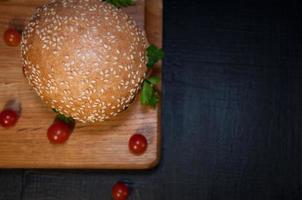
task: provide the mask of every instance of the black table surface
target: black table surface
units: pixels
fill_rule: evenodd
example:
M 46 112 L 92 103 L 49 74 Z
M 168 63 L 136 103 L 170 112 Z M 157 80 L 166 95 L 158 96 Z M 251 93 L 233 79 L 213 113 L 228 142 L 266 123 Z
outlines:
M 130 199 L 143 200 L 278 200 L 298 200 L 302 199 L 302 79 L 302 24 L 300 19 L 302 14 L 302 5 L 300 0 L 276 1 L 230 1 L 164 0 L 164 47 L 166 55 L 163 71 L 162 118 L 162 158 L 160 163 L 155 169 L 146 171 L 75 170 L 0 170 L 0 199 L 45 200 L 105 200 L 111 198 L 111 187 L 118 179 L 127 179 L 133 182 L 133 190 Z

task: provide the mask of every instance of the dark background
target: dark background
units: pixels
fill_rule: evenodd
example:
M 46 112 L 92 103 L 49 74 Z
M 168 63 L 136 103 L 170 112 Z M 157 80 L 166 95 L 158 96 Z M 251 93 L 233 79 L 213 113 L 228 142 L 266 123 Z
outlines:
M 302 79 L 302 6 L 300 0 L 274 1 L 222 1 L 164 0 L 164 47 L 166 54 L 163 71 L 162 126 L 163 139 L 162 150 L 162 159 L 158 167 L 149 171 L 60 170 L 0 170 L 0 199 L 47 200 L 85 200 L 110 199 L 111 188 L 115 181 L 126 178 L 134 182 L 134 190 L 130 199 L 155 200 L 292 200 L 302 199 Z

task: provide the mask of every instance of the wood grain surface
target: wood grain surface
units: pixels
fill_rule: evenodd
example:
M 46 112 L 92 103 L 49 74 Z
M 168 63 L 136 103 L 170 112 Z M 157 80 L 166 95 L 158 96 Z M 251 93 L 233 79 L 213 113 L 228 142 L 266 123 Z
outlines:
M 0 168 L 93 168 L 122 169 L 138 169 L 151 168 L 159 162 L 160 128 L 159 108 L 155 109 L 141 106 L 138 97 L 134 102 L 127 110 L 111 120 L 96 124 L 85 124 L 77 123 L 76 127 L 74 132 L 66 144 L 62 145 L 53 145 L 48 142 L 46 135 L 46 131 L 54 119 L 55 115 L 50 108 L 46 107 L 32 89 L 28 86 L 27 82 L 22 73 L 22 70 L 19 47 L 10 47 L 5 45 L 2 39 L 0 41 L 0 57 L 1 61 L 0 74 L 0 107 L 3 107 L 8 100 L 18 98 L 22 104 L 22 115 L 16 126 L 10 129 L 0 128 Z M 150 42 L 161 46 L 162 38 L 162 4 L 161 0 L 150 0 L 146 1 L 140 0 L 135 5 L 125 9 L 137 22 L 139 26 L 146 28 L 147 33 Z M 0 32 L 3 33 L 10 23 L 22 27 L 37 6 L 41 5 L 45 1 L 35 0 L 28 1 L 22 0 L 9 0 L 11 1 L 0 2 Z M 148 142 L 148 147 L 146 153 L 140 156 L 135 156 L 128 151 L 128 139 L 134 132 L 139 132 L 146 135 Z M 159 66 L 155 69 L 155 73 L 160 73 Z

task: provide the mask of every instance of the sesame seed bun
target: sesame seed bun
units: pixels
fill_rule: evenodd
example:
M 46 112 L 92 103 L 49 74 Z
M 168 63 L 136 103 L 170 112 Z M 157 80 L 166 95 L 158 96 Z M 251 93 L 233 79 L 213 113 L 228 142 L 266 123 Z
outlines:
M 37 9 L 23 32 L 21 46 L 21 50 L 24 67 L 24 73 L 30 84 L 36 92 L 46 104 L 64 114 L 84 123 L 102 121 L 108 119 L 122 111 L 130 104 L 139 90 L 146 73 L 146 50 L 148 43 L 144 32 L 137 27 L 132 19 L 121 10 L 116 8 L 111 5 L 100 0 L 54 0 Z

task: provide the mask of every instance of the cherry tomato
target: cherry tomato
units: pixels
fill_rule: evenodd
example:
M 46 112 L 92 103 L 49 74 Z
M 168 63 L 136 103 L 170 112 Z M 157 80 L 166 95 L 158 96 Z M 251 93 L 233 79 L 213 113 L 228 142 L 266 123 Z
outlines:
M 0 123 L 3 127 L 8 128 L 14 126 L 18 120 L 18 115 L 15 110 L 10 109 L 7 109 L 3 110 L 0 114 Z
M 129 140 L 128 146 L 130 151 L 135 154 L 139 155 L 144 153 L 146 151 L 147 145 L 147 141 L 144 135 L 140 134 L 137 133 L 137 134 L 132 135 Z
M 54 144 L 59 144 L 63 143 L 67 141 L 72 131 L 72 130 L 69 124 L 67 124 L 62 121 L 56 121 L 48 128 L 47 135 L 47 136 L 50 142 Z
M 10 28 L 6 30 L 4 34 L 4 39 L 5 43 L 9 46 L 18 46 L 20 44 L 21 38 L 21 34 L 16 30 L 12 28 Z
M 112 196 L 114 200 L 125 200 L 127 199 L 129 194 L 129 190 L 127 185 L 120 181 L 118 181 L 112 188 Z

